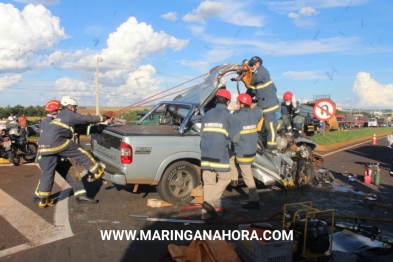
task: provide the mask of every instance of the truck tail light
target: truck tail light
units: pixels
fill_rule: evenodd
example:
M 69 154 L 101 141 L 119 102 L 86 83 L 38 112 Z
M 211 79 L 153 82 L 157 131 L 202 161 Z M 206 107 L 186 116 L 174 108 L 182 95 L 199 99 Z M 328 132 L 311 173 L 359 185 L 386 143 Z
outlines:
M 132 158 L 132 147 L 128 144 L 124 142 L 121 143 L 120 154 L 120 159 L 122 164 L 131 164 L 133 159 Z

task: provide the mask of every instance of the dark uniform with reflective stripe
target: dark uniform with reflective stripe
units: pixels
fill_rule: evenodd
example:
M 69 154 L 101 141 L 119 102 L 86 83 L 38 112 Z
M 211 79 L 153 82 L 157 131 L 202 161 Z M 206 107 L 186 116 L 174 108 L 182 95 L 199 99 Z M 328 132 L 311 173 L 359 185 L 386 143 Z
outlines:
M 229 161 L 228 146 L 228 140 L 230 120 L 231 115 L 226 106 L 222 104 L 217 104 L 216 107 L 208 111 L 205 115 L 202 122 L 201 129 L 202 127 L 201 138 L 201 169 L 213 170 L 222 172 L 226 172 L 230 171 Z
M 91 173 L 96 173 L 99 166 L 98 164 L 91 155 L 76 143 L 71 140 L 73 136 L 73 126 L 77 124 L 82 124 L 97 123 L 106 120 L 105 116 L 86 116 L 73 112 L 67 108 L 60 111 L 56 118 L 46 127 L 39 140 L 39 148 L 40 158 L 39 163 L 42 173 L 38 190 L 39 197 L 46 198 L 50 195 L 54 180 L 54 174 L 59 156 L 66 158 L 71 158 L 75 160 Z
M 234 135 L 233 140 L 235 147 L 234 151 L 236 156 L 236 160 L 239 165 L 245 165 L 250 164 L 254 162 L 256 153 L 258 140 L 257 129 L 257 124 L 259 120 L 262 116 L 262 113 L 259 107 L 254 107 L 253 111 L 248 108 L 243 108 L 239 110 L 236 110 L 232 116 L 232 121 L 230 133 Z
M 270 77 L 270 75 L 266 68 L 262 65 L 260 65 L 253 74 L 251 82 L 251 86 L 249 88 L 254 90 L 255 95 L 257 98 L 257 104 L 262 110 L 264 119 L 264 123 L 268 133 L 267 138 L 267 143 L 268 147 L 276 147 L 276 143 L 277 121 L 275 112 L 278 110 L 279 106 L 277 95 L 277 90 L 273 82 Z
M 51 159 L 56 162 L 55 171 L 59 173 L 67 182 L 72 188 L 74 192 L 74 196 L 77 197 L 77 196 L 82 194 L 86 194 L 86 191 L 83 183 L 81 179 L 74 179 L 68 171 L 71 169 L 72 163 L 66 159 L 61 157 L 62 156 L 56 156 L 58 157 Z M 49 116 L 42 120 L 41 125 L 41 134 L 50 124 L 54 118 L 53 118 Z M 39 192 L 38 190 L 40 182 L 40 180 L 35 193 L 37 197 L 38 195 L 39 197 Z M 49 166 L 52 166 L 52 163 L 50 163 Z M 53 181 L 52 178 L 48 181 Z M 40 157 L 39 156 L 38 161 L 40 161 Z M 51 189 L 53 185 L 53 182 L 52 183 Z
M 251 110 L 248 108 L 243 108 L 235 111 L 232 118 L 230 134 L 233 135 L 234 149 L 236 161 L 240 167 L 244 181 L 249 189 L 249 197 L 250 201 L 259 201 L 259 197 L 256 188 L 255 182 L 252 174 L 251 165 L 254 162 L 256 155 L 258 139 L 257 129 L 257 125 L 262 115 L 261 109 L 257 106 Z M 231 180 L 237 180 L 238 174 L 233 161 L 232 163 Z
M 226 105 L 218 103 L 215 107 L 207 112 L 206 113 L 202 121 L 201 130 L 201 169 L 204 171 L 202 175 L 204 184 L 204 201 L 213 206 L 215 205 L 230 182 L 230 168 L 228 148 L 229 143 L 228 134 L 230 126 L 230 113 L 227 108 Z
M 302 131 L 302 123 L 296 123 L 293 121 L 296 116 L 300 116 L 301 109 L 300 104 L 298 101 L 296 102 L 297 106 L 295 109 L 292 104 L 292 102 L 290 105 L 286 105 L 285 101 L 281 103 L 281 108 L 282 120 L 286 128 L 290 128 L 293 124 L 293 127 L 300 131 Z

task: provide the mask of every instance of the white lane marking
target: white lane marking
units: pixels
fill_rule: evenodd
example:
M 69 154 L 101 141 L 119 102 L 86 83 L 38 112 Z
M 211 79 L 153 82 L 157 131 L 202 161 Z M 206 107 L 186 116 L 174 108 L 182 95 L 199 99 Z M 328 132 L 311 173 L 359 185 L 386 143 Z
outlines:
M 73 235 L 69 221 L 68 206 L 68 199 L 71 189 L 69 185 L 57 172 L 55 176 L 55 181 L 62 189 L 57 203 L 54 208 L 54 226 L 48 222 L 0 189 L 0 215 L 6 219 L 10 224 L 28 239 L 31 242 L 0 251 L 0 258 L 35 247 L 73 236 Z M 34 165 L 39 166 L 36 162 Z
M 13 254 L 26 250 L 32 248 L 33 246 L 29 244 L 24 244 L 16 246 L 0 251 L 0 258 L 12 255 Z
M 321 157 L 325 157 L 339 152 L 355 147 L 360 145 L 370 143 L 369 141 L 364 141 L 366 142 L 363 142 L 350 146 L 336 150 L 323 155 L 321 155 Z
M 0 215 L 12 225 L 16 229 L 22 234 L 34 245 L 39 244 L 39 241 L 42 239 L 53 236 L 55 232 L 55 227 L 47 222 L 34 212 L 22 204 L 17 201 L 12 197 L 2 190 L 0 188 L 0 199 L 3 199 L 0 203 Z
M 61 226 L 65 227 L 64 229 L 72 235 L 72 232 L 69 220 L 68 205 L 68 201 L 71 190 L 72 190 L 69 184 L 57 173 L 56 174 L 55 179 L 55 183 L 59 185 L 62 189 L 59 196 L 58 200 L 55 206 L 54 219 L 54 225 L 57 226 Z

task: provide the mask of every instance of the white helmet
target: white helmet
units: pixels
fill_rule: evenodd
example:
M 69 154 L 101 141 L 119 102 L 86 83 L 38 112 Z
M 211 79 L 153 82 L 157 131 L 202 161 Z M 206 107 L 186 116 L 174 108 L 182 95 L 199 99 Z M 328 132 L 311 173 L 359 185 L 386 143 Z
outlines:
M 72 96 L 65 96 L 61 99 L 60 103 L 62 106 L 66 106 L 70 105 L 74 106 L 78 106 L 77 100 L 76 99 L 71 97 Z

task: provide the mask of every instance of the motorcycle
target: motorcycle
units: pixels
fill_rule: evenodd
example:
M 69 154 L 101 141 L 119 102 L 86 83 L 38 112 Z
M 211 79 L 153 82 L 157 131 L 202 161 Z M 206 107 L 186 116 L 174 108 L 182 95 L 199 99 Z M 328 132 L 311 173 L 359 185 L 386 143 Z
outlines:
M 27 129 L 19 126 L 11 128 L 8 132 L 8 136 L 10 144 L 9 148 L 7 148 L 8 157 L 11 163 L 15 166 L 19 165 L 22 157 L 26 162 L 34 162 L 36 157 L 38 148 L 37 144 L 28 140 L 28 134 Z
M 0 125 L 0 158 L 8 159 L 8 152 L 10 149 L 11 142 L 8 136 L 8 132 L 9 130 L 8 126 L 4 125 Z
M 11 144 L 8 137 L 2 136 L 1 135 L 0 142 L 0 158 L 3 158 L 8 159 L 8 152 L 7 152 L 9 149 Z

